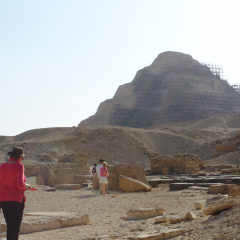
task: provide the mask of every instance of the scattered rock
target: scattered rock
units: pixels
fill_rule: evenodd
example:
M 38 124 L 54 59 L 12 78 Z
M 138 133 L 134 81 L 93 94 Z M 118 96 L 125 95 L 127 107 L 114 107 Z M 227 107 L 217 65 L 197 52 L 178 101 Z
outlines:
M 193 220 L 197 219 L 196 214 L 193 212 L 188 212 L 185 217 L 185 220 Z
M 133 240 L 157 240 L 164 239 L 172 237 L 177 237 L 188 231 L 185 229 L 173 229 L 165 228 L 156 233 L 144 233 L 135 237 L 129 237 L 126 239 Z
M 153 217 L 161 215 L 165 212 L 165 210 L 161 208 L 135 208 L 137 209 L 132 209 L 127 212 L 127 219 L 144 219 Z
M 165 215 L 163 216 L 159 216 L 155 218 L 155 223 L 164 223 L 169 222 L 169 217 Z
M 176 215 L 173 215 L 169 216 L 169 221 L 172 225 L 173 224 L 183 221 L 183 217 Z
M 195 202 L 194 205 L 195 209 L 198 210 L 204 209 L 203 208 L 203 207 L 205 203 L 205 201 L 197 201 L 199 202 Z

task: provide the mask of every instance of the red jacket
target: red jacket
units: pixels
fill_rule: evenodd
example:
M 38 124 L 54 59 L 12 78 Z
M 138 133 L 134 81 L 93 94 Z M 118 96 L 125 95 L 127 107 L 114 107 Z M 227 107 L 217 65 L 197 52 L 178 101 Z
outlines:
M 0 201 L 10 201 L 23 202 L 23 198 L 25 203 L 26 199 L 24 193 L 26 189 L 25 182 L 26 182 L 26 178 L 24 174 L 24 166 L 13 158 L 12 157 L 9 161 L 0 165 Z

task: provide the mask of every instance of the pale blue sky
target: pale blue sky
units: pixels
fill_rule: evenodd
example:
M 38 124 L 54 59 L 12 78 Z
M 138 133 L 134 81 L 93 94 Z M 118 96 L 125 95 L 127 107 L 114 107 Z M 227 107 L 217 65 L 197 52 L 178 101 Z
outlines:
M 239 9 L 240 5 L 239 0 L 91 0 L 0 0 L 0 135 L 16 135 L 31 129 L 51 127 L 66 127 L 77 126 L 80 121 L 95 113 L 100 102 L 113 97 L 119 85 L 131 82 L 138 70 L 151 64 L 158 54 L 165 51 L 176 51 L 190 54 L 195 60 L 218 64 L 223 66 L 224 76 L 230 84 L 240 84 L 238 71 L 240 60 L 240 20 Z

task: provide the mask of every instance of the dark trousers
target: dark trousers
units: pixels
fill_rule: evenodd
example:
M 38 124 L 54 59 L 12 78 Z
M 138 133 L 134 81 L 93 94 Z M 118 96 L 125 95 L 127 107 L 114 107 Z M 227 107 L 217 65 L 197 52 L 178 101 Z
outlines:
M 20 227 L 22 221 L 24 206 L 25 206 L 24 202 L 20 203 L 20 202 L 9 201 L 7 202 L 0 202 L 0 206 L 2 209 L 4 217 L 6 222 L 7 228 L 7 240 L 18 240 L 19 237 Z

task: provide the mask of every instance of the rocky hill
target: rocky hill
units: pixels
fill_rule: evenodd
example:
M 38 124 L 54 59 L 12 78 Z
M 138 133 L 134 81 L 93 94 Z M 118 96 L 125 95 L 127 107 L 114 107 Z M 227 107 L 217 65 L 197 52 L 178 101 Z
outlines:
M 144 128 L 172 122 L 179 122 L 218 117 L 225 114 L 232 114 L 240 112 L 240 94 L 235 91 L 225 80 L 222 80 L 218 74 L 211 72 L 210 68 L 193 59 L 190 55 L 176 52 L 164 52 L 157 57 L 150 66 L 144 68 L 138 71 L 132 82 L 123 85 L 118 88 L 113 98 L 102 102 L 97 110 L 96 114 L 81 122 L 78 126 L 101 125 L 108 125 L 125 126 L 137 128 Z
M 14 146 L 23 146 L 26 152 L 25 164 L 32 163 L 58 162 L 65 156 L 70 156 L 76 152 L 87 153 L 89 157 L 89 164 L 90 166 L 101 158 L 105 159 L 110 164 L 136 162 L 145 168 L 149 168 L 149 158 L 156 156 L 173 155 L 183 153 L 189 153 L 198 155 L 204 162 L 213 164 L 224 163 L 240 164 L 240 160 L 239 156 L 240 152 L 239 145 L 233 138 L 240 130 L 240 113 L 233 115 L 227 115 L 220 118 L 202 120 L 182 123 L 180 124 L 159 126 L 155 128 L 148 129 L 144 129 L 114 126 L 91 126 L 67 128 L 55 128 L 37 129 L 28 131 L 13 137 L 0 137 L 0 157 L 3 161 L 6 157 L 6 153 Z M 219 145 L 230 145 L 235 144 L 235 148 L 231 151 L 223 152 L 219 152 L 215 149 Z

